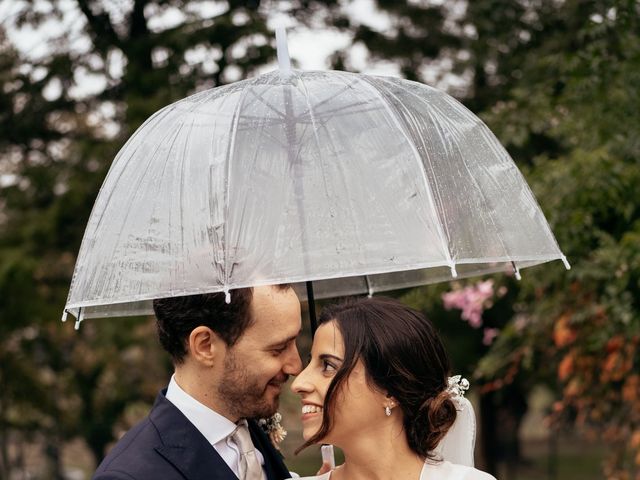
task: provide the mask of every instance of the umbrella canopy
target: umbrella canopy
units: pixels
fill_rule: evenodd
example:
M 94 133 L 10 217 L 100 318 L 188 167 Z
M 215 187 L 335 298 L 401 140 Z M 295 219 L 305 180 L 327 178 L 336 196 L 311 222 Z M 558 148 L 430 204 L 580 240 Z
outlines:
M 297 71 L 289 69 L 286 59 L 280 70 L 192 95 L 158 111 L 139 128 L 117 155 L 97 197 L 80 249 L 65 310 L 78 318 L 151 314 L 151 299 L 268 284 L 314 281 L 316 297 L 373 292 L 449 280 L 456 278 L 522 268 L 561 258 L 567 264 L 536 201 L 512 159 L 483 122 L 450 95 L 429 86 L 407 80 L 334 71 Z

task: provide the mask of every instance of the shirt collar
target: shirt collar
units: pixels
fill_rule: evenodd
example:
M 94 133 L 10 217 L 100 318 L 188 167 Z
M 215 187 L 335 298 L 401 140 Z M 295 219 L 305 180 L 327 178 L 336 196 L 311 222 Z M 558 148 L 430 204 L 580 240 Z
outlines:
M 175 375 L 172 375 L 170 382 L 167 389 L 166 398 L 174 404 L 203 435 L 209 443 L 213 445 L 227 438 L 236 429 L 237 425 L 228 419 L 198 401 L 182 389 L 175 380 Z

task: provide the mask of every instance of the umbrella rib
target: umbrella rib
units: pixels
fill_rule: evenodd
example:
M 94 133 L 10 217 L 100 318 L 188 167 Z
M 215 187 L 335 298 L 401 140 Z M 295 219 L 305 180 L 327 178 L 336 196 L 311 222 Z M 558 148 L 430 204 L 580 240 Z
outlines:
M 131 144 L 141 134 L 143 127 L 157 117 L 166 116 L 170 113 L 172 109 L 165 107 L 145 121 L 143 125 L 139 127 L 121 149 L 124 152 L 127 146 Z M 114 183 L 118 183 L 120 179 L 126 170 L 126 161 L 122 167 Z M 113 189 L 106 195 L 108 195 L 104 203 L 105 207 L 109 204 L 114 193 Z M 104 209 L 99 218 L 94 231 L 98 230 L 104 218 Z M 129 156 L 129 159 L 133 157 L 144 142 L 140 142 Z M 111 169 L 103 182 L 103 186 L 109 181 L 112 174 Z M 112 168 L 120 163 L 119 156 L 117 156 L 113 163 Z M 154 130 L 157 126 L 158 121 L 151 129 Z M 97 198 L 100 199 L 100 193 Z M 82 246 L 79 250 L 82 251 Z M 103 190 L 101 186 L 101 191 Z
M 354 232 L 357 237 L 358 241 L 358 245 L 360 246 L 360 251 L 365 257 L 369 256 L 366 248 L 361 247 L 367 243 L 362 240 L 362 236 L 359 229 L 355 228 Z M 350 224 L 353 225 L 358 225 L 357 219 L 355 218 L 353 213 L 355 210 L 353 207 L 353 203 L 352 199 L 348 196 L 347 198 L 349 202 L 349 208 L 345 211 L 350 215 L 351 219 Z M 342 72 L 337 75 L 344 82 L 345 77 L 349 78 L 349 75 Z M 345 88 L 345 91 L 348 87 L 349 89 L 359 80 L 355 80 L 351 82 Z M 331 133 L 329 129 L 327 129 L 327 134 L 331 139 Z M 375 111 L 378 109 L 374 107 L 369 110 Z M 363 173 L 367 171 L 366 166 L 363 170 Z M 338 232 L 334 236 L 339 237 Z M 330 119 L 332 117 L 327 117 Z M 344 174 L 342 176 L 344 179 Z
M 315 106 L 316 110 L 323 105 L 329 102 L 334 100 L 345 92 L 351 89 L 353 85 L 357 84 L 357 79 L 348 84 L 341 90 L 335 94 L 328 97 L 320 102 Z M 348 76 L 347 72 L 336 72 L 343 76 Z M 302 75 L 300 78 L 302 79 Z
M 436 175 L 429 157 L 428 151 L 429 150 L 425 149 L 425 154 L 427 155 L 429 167 L 432 176 L 435 180 Z M 444 205 L 440 192 L 436 184 L 435 193 L 440 205 Z M 448 226 L 448 222 L 444 220 L 443 225 L 447 238 L 450 239 L 451 237 Z M 407 90 L 409 94 L 410 93 L 420 101 L 424 103 L 424 99 L 414 93 Z M 380 78 L 381 81 L 394 84 L 387 79 L 383 78 Z M 429 113 L 429 117 L 433 120 L 433 116 L 432 116 L 427 104 L 427 112 Z M 397 100 L 397 96 L 389 92 L 389 94 L 394 96 Z M 443 214 L 444 216 L 444 209 L 442 209 Z M 401 84 L 400 87 L 404 89 Z
M 187 169 L 187 161 L 190 157 L 186 155 L 187 148 L 190 142 L 188 140 L 190 137 L 195 124 L 195 118 L 194 116 L 188 135 L 184 145 L 184 151 L 179 171 L 180 172 L 179 183 L 179 204 L 180 226 L 180 249 L 181 255 L 184 255 L 185 247 L 185 229 L 184 220 L 185 208 L 183 208 L 185 198 L 184 194 L 185 182 L 185 172 Z M 179 264 L 182 270 L 183 282 L 185 273 L 184 268 L 184 264 Z M 176 285 L 178 284 L 177 280 L 179 273 L 175 271 Z M 170 243 L 169 248 L 173 247 Z M 205 101 L 209 101 L 208 97 Z
M 414 157 L 419 166 L 426 191 L 430 198 L 430 205 L 435 215 L 436 220 L 436 228 L 439 236 L 444 248 L 444 252 L 447 257 L 447 260 L 452 271 L 452 276 L 458 276 L 455 272 L 455 265 L 449 247 L 449 233 L 445 222 L 440 221 L 440 217 L 435 206 L 435 202 L 432 191 L 429 185 L 425 170 L 425 167 L 420 155 L 397 114 L 393 112 L 387 100 L 371 81 L 368 77 L 363 76 L 363 81 L 367 83 L 380 98 L 382 103 L 390 116 L 396 124 L 410 147 Z M 388 94 L 396 98 L 394 94 L 387 89 Z M 382 77 L 381 80 L 386 81 Z
M 283 112 L 280 111 L 276 109 L 270 104 L 264 100 L 262 96 L 250 89 L 249 91 L 254 97 L 256 99 L 262 103 L 269 109 L 278 115 L 281 120 L 285 120 L 286 118 Z M 243 94 L 247 91 L 246 86 L 244 90 L 243 89 Z M 256 82 L 251 82 L 254 83 Z
M 240 110 L 243 105 L 247 93 L 247 89 L 254 85 L 259 77 L 256 77 L 255 79 L 247 83 L 241 92 L 232 119 L 230 136 L 231 138 L 225 164 L 226 168 L 225 199 L 225 218 L 223 223 L 224 227 L 223 234 L 224 263 L 224 291 L 228 294 L 229 279 L 232 273 L 233 265 L 229 266 L 229 256 L 231 248 L 227 245 L 228 239 L 229 209 L 229 205 L 231 181 L 231 162 L 235 149 L 237 136 L 237 132 L 240 116 Z
M 517 167 L 506 150 L 491 131 L 484 123 L 480 122 L 481 126 L 482 126 L 481 131 L 483 137 L 494 154 L 499 158 L 506 156 L 509 157 L 509 162 L 513 163 L 513 167 L 514 174 L 518 177 L 522 184 L 521 194 L 525 194 L 528 198 L 529 202 L 537 207 L 538 211 L 541 212 L 541 208 L 530 187 L 522 173 Z M 561 250 L 552 232 L 548 223 L 545 221 L 540 223 L 540 225 L 546 232 L 548 239 L 554 243 L 559 251 Z M 466 107 L 463 105 L 459 106 L 466 111 Z M 491 179 L 497 184 L 492 176 Z
M 341 109 L 325 110 L 327 111 L 320 112 L 320 114 L 325 115 L 331 115 L 336 112 L 340 112 L 344 115 L 341 116 L 360 114 L 372 111 L 377 111 L 378 109 L 374 107 L 370 108 L 366 108 L 361 110 L 348 111 L 347 108 L 351 108 L 356 107 L 362 105 L 367 105 L 367 102 L 358 102 Z
M 97 231 L 100 224 L 105 216 L 105 212 L 109 205 L 114 192 L 114 190 L 112 189 L 105 203 L 104 207 L 94 231 Z M 148 157 L 148 161 L 145 168 L 142 176 L 144 176 L 151 166 L 152 160 L 160 147 L 159 143 L 155 148 L 152 154 Z M 118 237 L 120 236 L 131 213 L 132 213 L 132 209 L 128 209 L 122 222 Z M 154 115 L 145 122 L 133 135 L 137 137 L 138 133 L 141 132 L 143 126 L 148 124 L 157 115 Z M 113 258 L 115 251 L 119 244 L 119 243 L 115 241 L 111 255 L 105 256 L 108 258 Z M 157 114 L 163 113 L 166 118 L 173 109 L 167 108 L 162 110 Z M 125 162 L 118 178 L 118 181 L 126 170 L 127 165 Z M 137 150 L 144 142 L 140 143 L 129 157 L 130 160 Z M 94 275 L 91 280 L 91 285 L 100 276 Z M 134 192 L 134 197 L 140 193 L 139 189 Z M 153 131 L 158 125 L 159 121 L 152 127 Z M 105 179 L 103 186 L 105 185 L 107 180 Z
M 321 116 L 329 119 L 334 118 L 338 116 L 346 116 L 351 115 L 360 114 L 372 111 L 377 111 L 378 109 L 374 107 L 370 108 L 366 108 L 361 110 L 345 111 L 348 108 L 356 107 L 360 105 L 366 105 L 368 102 L 358 102 L 343 108 L 336 108 L 328 110 L 321 112 L 315 112 L 316 119 Z M 337 112 L 341 113 L 341 115 L 332 115 Z M 302 116 L 300 121 L 305 120 Z
M 460 153 L 461 162 L 475 186 L 482 196 L 485 203 L 487 206 L 489 204 L 483 189 L 481 189 L 475 177 L 470 170 L 462 155 Z M 496 223 L 492 213 L 492 209 L 487 209 L 492 225 L 494 226 L 494 231 L 504 251 L 508 258 L 511 258 Z M 438 118 L 432 115 L 424 99 L 404 87 L 401 84 L 400 87 L 409 94 L 419 99 L 420 102 L 426 105 L 429 115 L 433 122 L 437 125 L 440 131 L 445 131 L 445 130 Z M 469 115 L 467 110 L 460 110 L 458 106 L 454 103 L 449 102 L 451 106 L 460 111 L 465 118 L 472 120 L 475 125 L 484 126 L 484 124 Z M 452 122 L 449 127 L 457 134 L 461 133 L 460 129 Z M 457 144 L 453 141 L 453 147 L 457 149 Z M 437 107 L 432 108 L 437 109 Z
M 160 178 L 164 177 L 164 172 L 171 157 L 170 152 L 172 151 L 178 139 L 180 133 L 184 127 L 184 123 L 181 122 L 174 134 L 171 140 L 171 144 L 168 150 L 169 154 L 166 155 L 164 163 L 161 171 Z M 121 226 L 121 229 L 118 235 L 119 236 L 121 235 L 124 229 L 130 214 L 135 209 L 132 208 L 128 209 L 123 222 Z M 150 161 L 145 169 L 145 173 L 142 178 L 146 178 L 146 173 L 151 165 Z M 136 195 L 143 190 L 144 189 L 136 189 Z M 155 154 L 150 157 L 153 159 Z M 153 238 L 153 235 L 150 235 L 150 238 Z M 158 151 L 159 147 L 155 150 Z

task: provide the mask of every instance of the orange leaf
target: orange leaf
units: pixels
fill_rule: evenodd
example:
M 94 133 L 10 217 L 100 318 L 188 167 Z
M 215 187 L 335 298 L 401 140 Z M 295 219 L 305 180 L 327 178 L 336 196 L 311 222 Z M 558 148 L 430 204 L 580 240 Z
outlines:
M 573 353 L 568 353 L 570 354 L 565 355 L 558 366 L 558 378 L 562 381 L 566 380 L 573 373 L 574 367 L 574 357 Z
M 571 328 L 569 324 L 570 315 L 568 313 L 561 316 L 557 321 L 554 327 L 553 337 L 556 347 L 561 348 L 571 344 L 576 340 L 577 334 L 574 329 Z
M 624 344 L 624 338 L 621 336 L 617 335 L 608 340 L 606 347 L 607 354 L 618 350 L 621 349 Z

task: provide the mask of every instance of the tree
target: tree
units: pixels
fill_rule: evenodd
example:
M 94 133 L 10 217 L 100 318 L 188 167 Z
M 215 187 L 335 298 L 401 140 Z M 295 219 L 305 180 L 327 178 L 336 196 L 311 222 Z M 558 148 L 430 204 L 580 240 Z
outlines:
M 78 436 L 84 439 L 98 461 L 109 444 L 132 421 L 129 414 L 140 402 L 149 404 L 166 378 L 170 366 L 158 347 L 152 324 L 145 318 L 86 322 L 78 333 L 59 321 L 85 224 L 103 178 L 118 149 L 137 126 L 155 110 L 194 91 L 244 77 L 273 58 L 274 52 L 263 14 L 250 7 L 251 2 L 218 2 L 208 14 L 196 0 L 171 2 L 140 0 L 125 5 L 89 0 L 77 0 L 69 12 L 69 3 L 54 1 L 19 4 L 7 28 L 37 27 L 51 17 L 63 22 L 74 17 L 71 27 L 57 33 L 47 54 L 36 57 L 18 53 L 4 33 L 0 31 L 0 104 L 0 162 L 1 188 L 0 274 L 1 298 L 0 376 L 3 387 L 0 397 L 0 476 L 8 478 L 18 459 L 8 457 L 8 444 L 42 440 L 49 461 L 47 477 L 62 478 L 59 447 L 63 442 Z M 99 87 L 93 92 L 82 92 L 82 77 L 90 76 Z M 77 47 L 78 36 L 86 45 Z
M 459 75 L 449 90 L 486 121 L 507 148 L 528 178 L 566 255 L 575 263 L 569 274 L 561 266 L 551 265 L 525 271 L 521 285 L 508 284 L 514 312 L 478 369 L 479 380 L 488 382 L 486 390 L 499 391 L 528 379 L 561 384 L 563 390 L 556 417 L 586 426 L 619 446 L 605 470 L 612 479 L 625 467 L 628 473 L 637 470 L 628 459 L 639 461 L 638 388 L 638 277 L 638 216 L 640 200 L 633 187 L 638 179 L 640 155 L 637 132 L 639 106 L 638 83 L 638 23 L 640 8 L 637 2 L 588 0 L 500 2 L 493 0 L 441 4 L 375 1 L 377 8 L 390 16 L 389 29 L 357 28 L 354 40 L 367 47 L 370 60 L 393 59 L 402 64 L 402 75 L 424 81 L 438 68 L 444 78 Z M 422 30 L 415 18 L 436 18 L 440 10 L 443 21 Z M 444 317 L 435 303 L 422 301 L 439 325 Z M 349 54 L 342 52 L 336 59 L 348 66 Z
M 558 148 L 543 150 L 531 157 L 527 173 L 561 246 L 574 265 L 568 274 L 558 267 L 532 270 L 524 276 L 518 302 L 527 321 L 506 328 L 480 367 L 479 373 L 493 380 L 496 388 L 517 377 L 532 377 L 559 384 L 561 392 L 552 417 L 557 423 L 568 422 L 616 446 L 604 467 L 608 479 L 637 475 L 640 464 L 640 397 L 638 345 L 640 341 L 640 200 L 635 189 L 640 176 L 640 151 L 636 133 L 640 100 L 636 87 L 640 70 L 640 45 L 637 34 L 640 9 L 636 2 L 565 2 L 562 12 L 567 14 L 568 32 L 559 29 L 525 59 L 521 85 L 514 86 L 504 100 L 485 116 L 506 143 L 517 148 L 533 144 L 533 137 L 547 136 Z
M 251 75 L 274 58 L 273 40 L 266 26 L 267 12 L 276 8 L 311 26 L 327 25 L 351 34 L 353 45 L 368 52 L 368 62 L 393 61 L 402 76 L 431 83 L 437 80 L 488 122 L 523 169 L 544 208 L 561 245 L 575 266 L 569 275 L 554 265 L 525 272 L 520 286 L 507 279 L 508 294 L 484 314 L 489 326 L 503 329 L 478 371 L 491 388 L 533 377 L 550 381 L 559 371 L 565 394 L 557 410 L 570 419 L 585 419 L 611 399 L 631 419 L 625 427 L 618 416 L 607 421 L 618 440 L 637 453 L 639 441 L 636 410 L 638 358 L 633 348 L 638 328 L 638 201 L 633 188 L 637 179 L 638 71 L 638 4 L 632 0 L 584 0 L 413 2 L 375 1 L 376 7 L 388 21 L 385 29 L 347 14 L 338 1 L 265 2 L 257 9 L 257 1 L 133 0 L 130 4 L 91 0 L 76 0 L 72 3 L 53 0 L 19 5 L 11 28 L 40 25 L 45 19 L 76 19 L 49 44 L 56 46 L 39 58 L 20 54 L 0 35 L 0 289 L 0 360 L 0 423 L 0 459 L 8 477 L 7 441 L 46 435 L 54 476 L 58 466 L 56 448 L 62 440 L 82 435 L 99 458 L 115 432 L 111 426 L 126 423 L 128 404 L 149 401 L 166 376 L 167 365 L 157 353 L 148 322 L 138 319 L 84 323 L 79 335 L 57 322 L 88 213 L 113 156 L 136 127 L 158 108 L 195 91 Z M 421 304 L 435 320 L 451 318 L 455 313 L 435 306 L 443 292 L 437 288 L 434 299 Z M 350 49 L 334 53 L 333 66 L 354 70 L 355 61 Z M 90 93 L 78 89 L 82 76 L 93 78 L 97 87 Z M 619 366 L 627 375 L 601 378 L 598 371 Z M 479 329 L 475 338 L 478 356 L 484 355 Z M 582 422 L 600 428 L 595 418 Z M 457 363 L 465 363 L 461 347 Z M 611 462 L 611 471 L 625 464 Z

